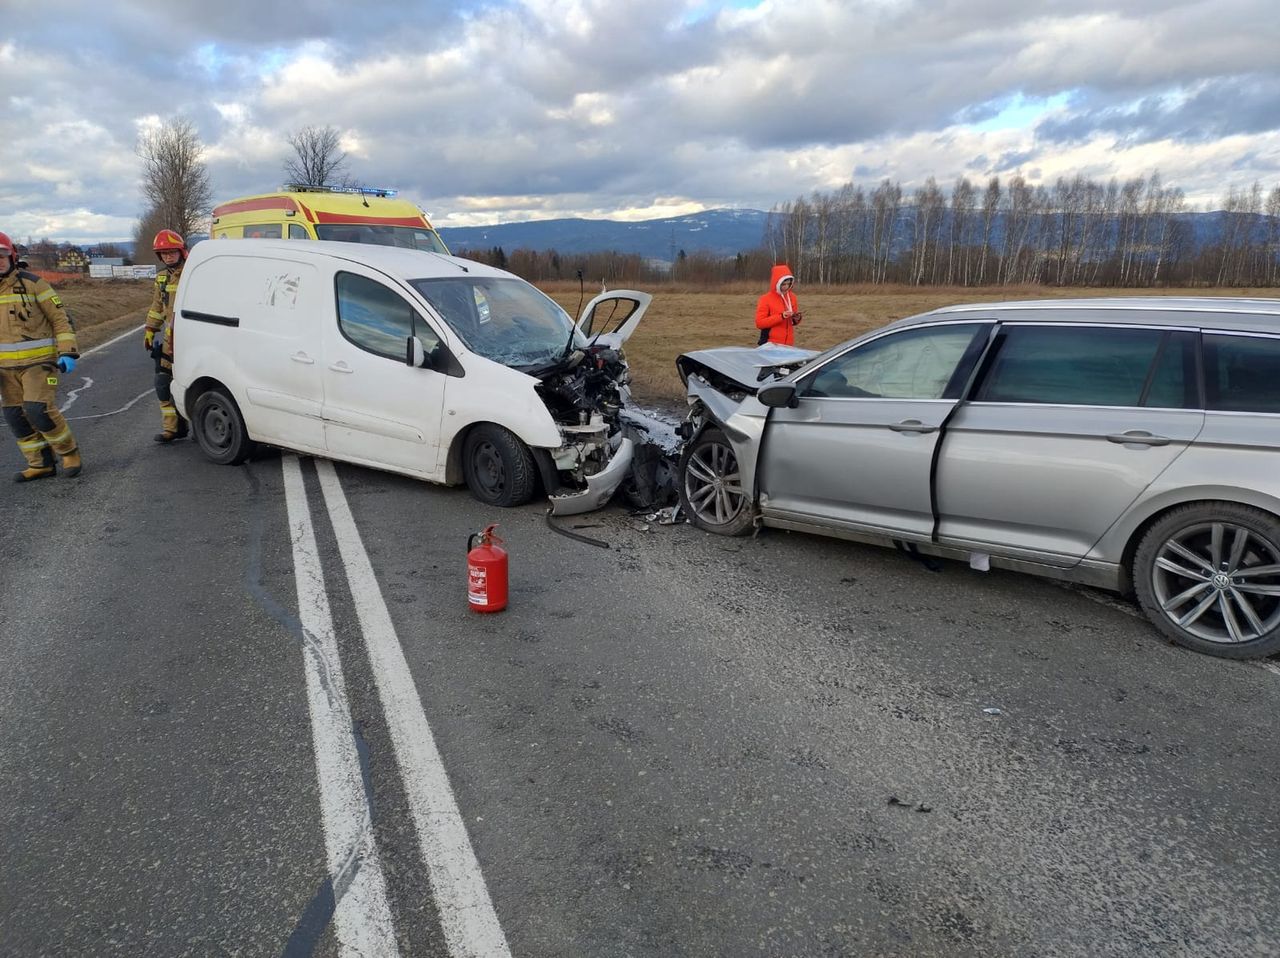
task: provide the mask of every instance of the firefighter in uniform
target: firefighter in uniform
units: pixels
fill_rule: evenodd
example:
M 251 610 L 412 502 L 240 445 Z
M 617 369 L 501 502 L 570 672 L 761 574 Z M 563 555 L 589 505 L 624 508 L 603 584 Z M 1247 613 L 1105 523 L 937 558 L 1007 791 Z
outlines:
M 60 373 L 71 373 L 79 356 L 74 328 L 59 298 L 47 281 L 23 268 L 27 265 L 19 261 L 16 247 L 7 235 L 0 233 L 0 256 L 3 260 L 0 276 L 0 406 L 29 468 L 15 474 L 14 481 L 23 482 L 56 476 L 55 453 L 61 456 L 64 476 L 73 477 L 80 473 L 82 465 L 79 450 L 68 423 L 57 408 L 56 393 Z
M 153 437 L 156 442 L 168 443 L 186 436 L 188 431 L 186 422 L 180 417 L 172 398 L 171 388 L 174 351 L 174 299 L 188 252 L 183 238 L 176 231 L 165 229 L 158 232 L 153 241 L 153 249 L 164 267 L 158 273 L 152 302 L 147 315 L 144 336 L 144 346 L 154 359 L 156 364 L 155 389 L 160 405 L 162 431 Z

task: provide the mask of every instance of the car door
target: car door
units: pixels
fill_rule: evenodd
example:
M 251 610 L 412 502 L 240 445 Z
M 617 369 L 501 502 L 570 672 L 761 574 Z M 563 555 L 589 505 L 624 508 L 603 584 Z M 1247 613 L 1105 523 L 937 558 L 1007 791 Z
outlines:
M 840 353 L 797 380 L 796 407 L 774 409 L 766 426 L 760 464 L 761 514 L 832 527 L 882 531 L 911 538 L 927 538 L 932 532 L 931 468 L 940 430 L 962 392 L 989 332 L 990 322 L 941 323 L 893 331 Z
M 1075 564 L 1149 484 L 1185 450 L 1203 427 L 1204 413 L 1199 398 L 1196 332 L 1189 330 L 1114 325 L 1011 324 L 1002 326 L 970 401 L 963 404 L 950 422 L 936 472 L 940 542 L 1067 566 Z
M 407 364 L 405 347 L 410 336 L 419 336 L 429 354 L 440 340 L 437 332 L 400 290 L 394 288 L 382 279 L 352 271 L 339 271 L 334 278 L 336 315 L 326 326 L 324 338 L 324 406 L 325 434 L 330 454 L 336 458 L 433 477 L 439 462 L 440 427 L 447 377 L 439 371 Z

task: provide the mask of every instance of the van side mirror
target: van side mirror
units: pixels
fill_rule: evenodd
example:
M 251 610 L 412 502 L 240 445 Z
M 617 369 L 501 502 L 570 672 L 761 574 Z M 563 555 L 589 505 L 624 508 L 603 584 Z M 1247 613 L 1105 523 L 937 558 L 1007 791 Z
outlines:
M 416 368 L 428 365 L 428 358 L 421 340 L 416 336 L 409 336 L 406 342 L 406 356 L 405 361 L 408 366 Z
M 757 398 L 763 405 L 776 408 L 796 408 L 799 403 L 794 383 L 776 383 L 761 388 L 757 394 Z

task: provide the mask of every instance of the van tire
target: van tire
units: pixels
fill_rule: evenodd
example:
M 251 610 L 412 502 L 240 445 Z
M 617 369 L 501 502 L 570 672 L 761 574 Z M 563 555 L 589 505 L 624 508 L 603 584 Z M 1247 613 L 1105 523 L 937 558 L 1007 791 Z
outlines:
M 213 387 L 200 394 L 193 407 L 191 429 L 198 444 L 208 459 L 220 465 L 239 465 L 248 459 L 254 451 L 255 443 L 249 438 L 243 418 L 235 402 L 222 388 Z
M 531 452 L 519 438 L 505 428 L 490 424 L 482 424 L 471 429 L 464 442 L 462 461 L 465 482 L 474 497 L 483 503 L 504 508 L 523 505 L 531 500 L 537 488 L 537 468 Z

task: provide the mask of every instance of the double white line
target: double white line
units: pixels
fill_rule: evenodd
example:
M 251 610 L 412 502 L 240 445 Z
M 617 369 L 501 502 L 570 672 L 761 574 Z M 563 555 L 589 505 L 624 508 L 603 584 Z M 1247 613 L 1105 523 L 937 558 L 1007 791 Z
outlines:
M 333 464 L 318 459 L 316 465 L 325 503 L 331 520 L 423 856 L 450 955 L 503 958 L 510 953 L 397 636 Z M 288 454 L 282 460 L 300 617 L 305 637 L 306 680 L 329 869 L 336 903 L 335 930 L 343 954 L 390 956 L 399 954 L 355 742 L 334 629 L 299 462 Z

